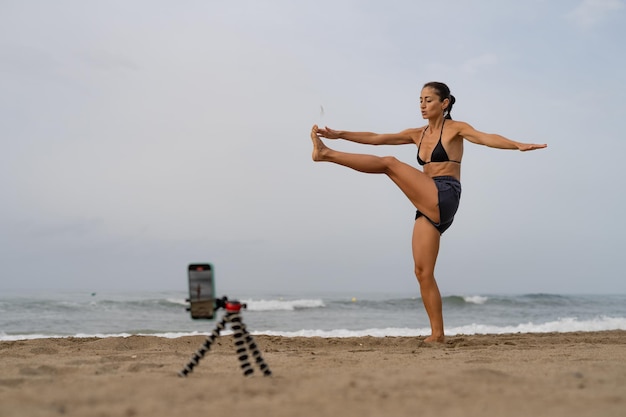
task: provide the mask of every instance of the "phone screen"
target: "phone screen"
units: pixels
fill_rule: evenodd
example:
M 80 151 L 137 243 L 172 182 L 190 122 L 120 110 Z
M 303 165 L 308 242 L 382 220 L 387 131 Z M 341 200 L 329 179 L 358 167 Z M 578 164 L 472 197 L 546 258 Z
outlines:
M 188 270 L 190 310 L 192 318 L 213 318 L 215 297 L 214 292 L 214 282 L 213 269 L 210 264 L 190 264 Z

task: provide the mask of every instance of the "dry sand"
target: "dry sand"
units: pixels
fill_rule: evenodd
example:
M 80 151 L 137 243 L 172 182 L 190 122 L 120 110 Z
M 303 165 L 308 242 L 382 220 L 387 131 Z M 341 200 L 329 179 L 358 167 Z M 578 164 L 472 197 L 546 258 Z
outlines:
M 257 369 L 252 377 L 243 377 L 229 336 L 219 338 L 211 350 L 187 378 L 177 377 L 178 373 L 204 341 L 202 336 L 167 339 L 154 337 L 41 339 L 0 343 L 0 417 L 73 416 L 245 416 L 525 416 L 591 416 L 595 417 L 626 416 L 626 331 L 604 332 L 459 336 L 449 337 L 445 345 L 431 346 L 409 337 L 314 338 L 254 337 L 274 375 L 266 378 Z

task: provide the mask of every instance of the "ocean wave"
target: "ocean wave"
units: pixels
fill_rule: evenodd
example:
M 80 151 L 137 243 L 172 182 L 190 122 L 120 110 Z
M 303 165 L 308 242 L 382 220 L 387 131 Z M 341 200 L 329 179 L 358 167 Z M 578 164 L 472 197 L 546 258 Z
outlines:
M 5 341 L 31 340 L 38 339 L 89 338 L 108 338 L 119 337 L 124 338 L 134 336 L 152 336 L 166 338 L 176 338 L 190 336 L 207 336 L 211 333 L 207 332 L 190 331 L 192 332 L 171 332 L 149 333 L 129 333 L 125 332 L 119 333 L 78 333 L 74 335 L 63 335 L 59 334 L 55 335 L 37 334 L 10 335 L 0 332 L 0 342 Z M 220 335 L 228 335 L 232 334 L 232 330 L 223 330 Z
M 468 296 L 450 295 L 451 296 L 446 296 L 442 298 L 443 303 L 448 305 L 457 306 L 462 306 L 467 304 L 471 304 L 480 305 L 485 304 L 489 299 L 489 297 L 477 295 Z
M 474 304 L 478 304 L 481 305 L 488 301 L 489 298 L 484 296 L 480 296 L 476 295 L 477 296 L 464 296 L 463 299 L 466 303 Z
M 493 326 L 477 324 L 456 327 L 447 331 L 452 334 L 493 334 L 516 333 L 548 333 L 555 332 L 559 333 L 572 332 L 604 331 L 609 330 L 626 330 L 626 318 L 622 317 L 606 317 L 604 316 L 589 320 L 579 320 L 576 318 L 563 318 L 549 322 L 536 324 L 531 322 L 510 326 Z
M 464 335 L 493 334 L 532 333 L 557 333 L 626 330 L 626 317 L 609 317 L 603 316 L 589 320 L 579 320 L 575 318 L 565 318 L 544 323 L 534 323 L 530 322 L 507 326 L 501 326 L 481 324 L 471 324 L 449 328 L 445 328 L 447 336 Z M 430 328 L 390 328 L 374 328 L 359 330 L 337 329 L 326 330 L 314 329 L 304 329 L 296 331 L 276 331 L 272 330 L 250 331 L 254 335 L 263 335 L 289 337 L 306 337 L 341 338 L 370 336 L 375 337 L 407 337 L 426 336 L 430 334 Z M 67 338 L 71 337 L 82 338 L 97 338 L 143 336 L 153 336 L 167 338 L 175 338 L 187 336 L 207 336 L 208 332 L 191 331 L 193 332 L 128 333 L 103 334 L 99 333 L 89 334 L 81 333 L 70 336 L 66 335 L 21 334 L 9 335 L 0 331 L 0 341 L 11 341 L 48 338 Z M 221 335 L 232 335 L 232 330 L 224 330 Z
M 325 307 L 325 303 L 320 299 L 298 299 L 294 300 L 274 299 L 262 299 L 258 300 L 254 299 L 243 299 L 239 301 L 246 305 L 248 310 L 253 311 L 293 311 L 299 309 L 314 308 Z M 162 301 L 165 305 L 188 306 L 189 304 L 187 300 L 182 298 L 168 298 Z
M 189 302 L 184 298 L 166 298 L 165 301 L 165 303 L 178 306 L 188 306 L 189 304 Z
M 273 300 L 257 300 L 250 299 L 240 301 L 246 304 L 248 310 L 253 311 L 292 311 L 300 309 L 319 308 L 325 307 L 325 303 L 320 299 L 308 299 L 286 300 L 281 299 Z
M 446 329 L 446 334 L 450 336 L 461 335 L 488 334 L 533 333 L 551 333 L 584 332 L 618 330 L 626 330 L 626 317 L 599 317 L 591 320 L 579 320 L 575 318 L 564 318 L 554 321 L 536 324 L 531 322 L 510 326 L 502 326 L 478 324 L 465 325 Z M 376 329 L 354 330 L 339 329 L 329 330 L 302 330 L 289 332 L 269 331 L 251 332 L 255 334 L 290 337 L 309 337 L 336 338 L 369 336 L 376 337 L 409 337 L 430 335 L 430 328 L 413 329 L 409 328 L 374 328 Z

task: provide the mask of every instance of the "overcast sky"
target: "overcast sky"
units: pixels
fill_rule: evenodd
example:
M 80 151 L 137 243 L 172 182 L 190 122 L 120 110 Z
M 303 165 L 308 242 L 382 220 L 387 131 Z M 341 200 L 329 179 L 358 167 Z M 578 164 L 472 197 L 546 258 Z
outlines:
M 625 0 L 431 1 L 404 0 L 240 1 L 0 1 L 0 291 L 36 289 L 91 291 L 104 290 L 186 290 L 186 265 L 204 260 L 215 264 L 218 290 L 232 293 L 381 292 L 418 293 L 410 247 L 414 208 L 387 177 L 358 173 L 337 165 L 312 162 L 309 130 L 314 123 L 337 129 L 391 132 L 424 125 L 418 106 L 420 87 L 430 80 L 446 82 L 458 100 L 451 115 L 483 131 L 502 134 L 514 140 L 549 144 L 548 149 L 525 153 L 492 149 L 467 143 L 462 173 L 463 197 L 454 225 L 443 236 L 436 276 L 443 294 L 538 293 L 625 293 L 626 206 L 624 117 L 626 113 L 626 4 Z M 416 146 L 369 147 L 333 140 L 336 149 L 393 156 L 416 166 Z

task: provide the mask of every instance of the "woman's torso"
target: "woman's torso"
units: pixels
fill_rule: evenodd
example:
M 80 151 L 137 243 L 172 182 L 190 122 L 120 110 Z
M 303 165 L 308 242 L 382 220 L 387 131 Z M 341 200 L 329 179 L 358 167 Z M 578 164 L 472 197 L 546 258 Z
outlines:
M 455 121 L 449 119 L 438 129 L 430 129 L 428 125 L 421 128 L 416 129 L 415 133 L 412 138 L 418 147 L 418 161 L 423 167 L 423 172 L 431 177 L 444 176 L 451 176 L 460 181 L 460 170 L 463 153 L 463 141 L 455 127 Z

